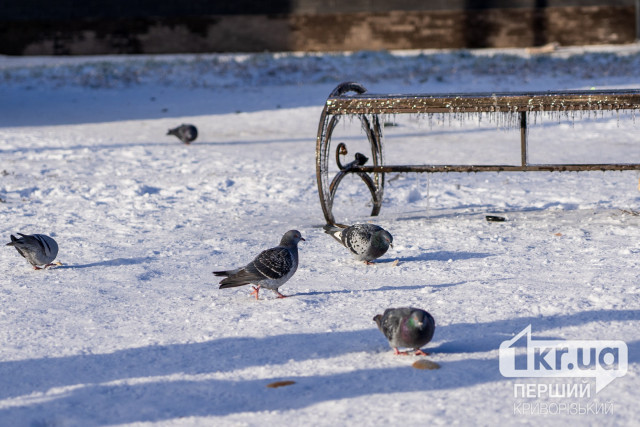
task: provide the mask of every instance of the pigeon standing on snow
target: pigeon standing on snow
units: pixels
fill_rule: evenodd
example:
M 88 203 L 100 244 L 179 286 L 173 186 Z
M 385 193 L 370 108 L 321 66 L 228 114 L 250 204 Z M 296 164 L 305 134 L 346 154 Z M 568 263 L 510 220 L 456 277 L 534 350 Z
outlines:
M 13 246 L 18 252 L 22 256 L 27 259 L 32 266 L 37 270 L 41 269 L 38 265 L 44 265 L 45 268 L 55 265 L 61 265 L 60 263 L 52 264 L 58 253 L 58 246 L 55 240 L 49 236 L 40 234 L 28 235 L 16 233 L 22 237 L 17 238 L 11 234 L 11 242 L 6 245 Z
M 388 248 L 392 245 L 393 239 L 392 235 L 381 227 L 373 224 L 356 224 L 345 228 L 328 225 L 324 226 L 325 233 L 329 234 L 333 237 L 340 243 L 350 250 L 357 260 L 363 261 L 367 264 L 371 264 L 373 260 L 378 258 L 387 252 Z
M 170 129 L 167 133 L 167 135 L 173 135 L 177 137 L 186 144 L 189 144 L 197 138 L 198 134 L 197 128 L 193 125 L 189 124 L 183 124 L 173 129 Z
M 416 355 L 429 355 L 419 348 L 425 345 L 432 339 L 435 328 L 435 322 L 433 317 L 427 312 L 418 308 L 406 307 L 401 308 L 392 308 L 386 309 L 382 315 L 378 314 L 373 319 L 376 323 L 378 327 L 388 340 L 396 355 L 408 355 L 407 351 L 398 352 L 398 347 L 409 348 L 413 349 Z
M 258 293 L 261 287 L 273 290 L 279 298 L 287 297 L 279 292 L 277 289 L 290 279 L 296 271 L 298 264 L 298 243 L 305 240 L 297 230 L 290 230 L 284 234 L 278 246 L 264 251 L 257 255 L 255 259 L 245 266 L 237 269 L 225 271 L 217 271 L 212 273 L 218 276 L 227 276 L 220 283 L 220 289 L 251 284 L 257 285 L 250 294 L 258 298 Z

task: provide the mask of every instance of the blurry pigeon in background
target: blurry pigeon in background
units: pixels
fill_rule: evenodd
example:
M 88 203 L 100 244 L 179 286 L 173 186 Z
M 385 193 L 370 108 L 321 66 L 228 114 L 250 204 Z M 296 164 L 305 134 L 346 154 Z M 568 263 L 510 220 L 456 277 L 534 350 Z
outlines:
M 328 225 L 324 226 L 325 233 L 329 234 L 351 251 L 357 260 L 363 261 L 367 264 L 385 254 L 390 246 L 392 247 L 393 238 L 391 234 L 379 226 L 372 224 L 355 224 L 346 228 Z
M 183 124 L 173 129 L 170 129 L 167 133 L 167 135 L 173 135 L 179 138 L 183 143 L 189 144 L 197 138 L 198 134 L 197 128 L 193 125 L 189 124 Z
M 394 354 L 399 355 L 408 355 L 407 351 L 399 352 L 397 347 L 409 348 L 413 349 L 416 355 L 429 355 L 419 348 L 428 343 L 433 337 L 435 328 L 435 322 L 433 317 L 427 312 L 418 308 L 408 307 L 402 308 L 392 308 L 386 309 L 382 315 L 378 314 L 373 319 L 381 331 L 389 341 L 390 346 L 394 349 Z
M 261 287 L 273 290 L 279 298 L 287 297 L 279 292 L 277 289 L 290 279 L 295 272 L 298 266 L 298 243 L 305 240 L 297 230 L 290 230 L 285 233 L 278 246 L 264 251 L 257 255 L 255 259 L 245 266 L 234 270 L 212 272 L 217 276 L 227 276 L 220 283 L 220 289 L 240 286 L 248 284 L 253 284 L 257 285 L 250 294 L 258 298 L 258 293 Z
M 45 268 L 55 265 L 63 265 L 60 263 L 51 264 L 58 254 L 58 246 L 55 240 L 49 236 L 40 234 L 28 235 L 16 233 L 23 237 L 17 238 L 11 234 L 11 242 L 6 245 L 15 247 L 17 251 L 33 265 L 34 269 L 39 270 L 39 265 L 44 265 Z

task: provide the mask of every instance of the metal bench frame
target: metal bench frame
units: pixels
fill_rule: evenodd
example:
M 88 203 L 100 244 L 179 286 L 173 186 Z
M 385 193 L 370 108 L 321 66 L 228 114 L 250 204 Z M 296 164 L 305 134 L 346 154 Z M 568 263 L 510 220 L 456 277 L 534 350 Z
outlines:
M 361 177 L 371 192 L 373 205 L 371 216 L 377 216 L 382 206 L 385 172 L 472 172 L 495 171 L 539 171 L 640 170 L 640 163 L 594 164 L 529 164 L 527 157 L 527 122 L 529 113 L 543 112 L 599 111 L 640 110 L 640 90 L 576 91 L 548 92 L 446 94 L 410 94 L 404 95 L 368 94 L 363 86 L 354 82 L 347 82 L 339 85 L 332 91 L 325 104 L 320 118 L 316 147 L 316 175 L 321 206 L 327 223 L 341 225 L 336 223 L 332 211 L 335 194 L 340 183 L 347 174 L 354 173 Z M 521 158 L 521 165 L 385 165 L 383 161 L 383 141 L 380 115 L 413 114 L 427 114 L 432 113 L 510 113 L 519 115 Z M 336 148 L 335 158 L 339 171 L 329 182 L 329 161 L 331 140 L 334 129 L 343 116 L 358 116 L 371 148 L 372 166 L 364 166 L 369 159 L 361 153 L 355 153 L 355 160 L 343 165 L 339 157 L 348 154 L 345 143 L 339 143 Z

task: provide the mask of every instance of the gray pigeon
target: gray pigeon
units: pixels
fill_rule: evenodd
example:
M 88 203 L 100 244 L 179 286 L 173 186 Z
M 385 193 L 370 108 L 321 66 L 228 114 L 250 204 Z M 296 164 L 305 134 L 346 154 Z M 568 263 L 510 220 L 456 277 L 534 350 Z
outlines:
M 279 292 L 277 289 L 290 279 L 296 271 L 298 264 L 298 243 L 305 240 L 297 230 L 290 230 L 284 234 L 278 246 L 264 251 L 257 255 L 255 259 L 245 266 L 237 269 L 225 271 L 216 271 L 212 273 L 218 276 L 227 276 L 220 283 L 220 289 L 240 286 L 248 284 L 253 284 L 257 285 L 250 294 L 258 298 L 258 293 L 261 287 L 273 290 L 279 298 L 287 297 Z
M 328 225 L 324 226 L 325 233 L 329 234 L 333 237 L 340 243 L 350 250 L 357 260 L 363 261 L 367 264 L 385 254 L 390 246 L 392 247 L 393 238 L 391 234 L 379 226 L 372 224 L 364 223 L 366 224 L 357 224 L 344 228 Z
M 28 235 L 16 233 L 23 237 L 17 238 L 11 234 L 11 242 L 6 245 L 12 246 L 25 258 L 33 265 L 34 269 L 39 270 L 39 265 L 44 265 L 45 268 L 55 265 L 61 265 L 60 263 L 52 264 L 58 253 L 58 246 L 55 240 L 49 236 L 40 234 Z
M 381 331 L 389 341 L 390 346 L 394 349 L 394 354 L 408 355 L 407 351 L 398 352 L 398 347 L 409 348 L 414 349 L 416 355 L 429 355 L 419 348 L 425 345 L 432 339 L 435 328 L 435 322 L 433 317 L 427 312 L 418 308 L 408 307 L 401 308 L 392 308 L 386 309 L 382 315 L 378 314 L 373 319 Z
M 197 138 L 198 134 L 197 128 L 193 125 L 189 124 L 183 124 L 173 129 L 170 129 L 167 133 L 167 135 L 173 135 L 177 137 L 186 144 L 189 144 Z

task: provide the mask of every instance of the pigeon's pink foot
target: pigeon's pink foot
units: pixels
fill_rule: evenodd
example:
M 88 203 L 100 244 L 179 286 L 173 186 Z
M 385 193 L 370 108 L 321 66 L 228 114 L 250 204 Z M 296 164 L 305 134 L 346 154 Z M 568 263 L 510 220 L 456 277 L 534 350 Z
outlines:
M 396 348 L 394 346 L 394 354 L 397 355 L 408 355 L 408 352 L 406 351 L 400 351 Z
M 418 355 L 427 356 L 431 354 L 423 351 L 424 350 L 418 349 L 415 351 L 415 355 Z
M 44 267 L 42 268 L 47 269 L 49 267 L 55 266 L 58 264 L 50 264 L 52 263 L 44 265 Z
M 277 298 L 286 298 L 287 296 L 282 294 L 277 290 L 275 290 L 276 294 L 277 294 Z
M 253 291 L 249 294 L 251 295 L 255 295 L 256 300 L 258 299 L 258 295 L 260 287 L 261 286 L 254 287 L 253 285 L 252 287 Z
M 34 265 L 34 267 L 33 265 L 34 270 L 39 270 L 43 269 L 39 267 Z
M 375 265 L 375 263 L 370 261 L 364 261 L 366 265 Z

